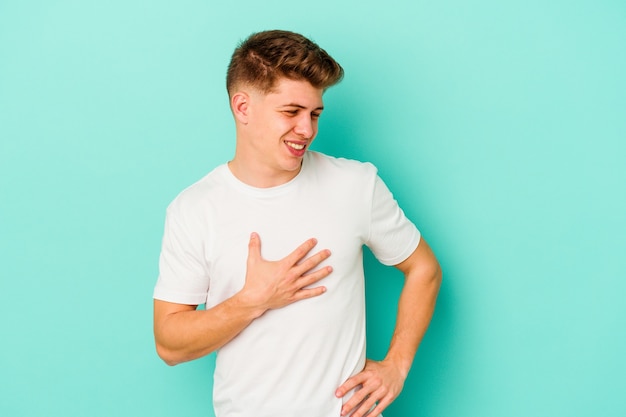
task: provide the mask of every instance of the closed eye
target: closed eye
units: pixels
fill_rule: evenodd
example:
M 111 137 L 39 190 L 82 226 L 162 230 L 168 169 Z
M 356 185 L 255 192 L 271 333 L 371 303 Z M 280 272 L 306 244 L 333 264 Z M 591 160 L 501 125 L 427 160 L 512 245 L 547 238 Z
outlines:
M 298 115 L 304 109 L 302 108 L 296 108 L 294 109 L 284 109 L 280 110 L 281 112 L 289 117 L 294 117 Z M 321 109 L 316 109 L 316 110 L 310 113 L 312 119 L 318 119 L 321 115 Z

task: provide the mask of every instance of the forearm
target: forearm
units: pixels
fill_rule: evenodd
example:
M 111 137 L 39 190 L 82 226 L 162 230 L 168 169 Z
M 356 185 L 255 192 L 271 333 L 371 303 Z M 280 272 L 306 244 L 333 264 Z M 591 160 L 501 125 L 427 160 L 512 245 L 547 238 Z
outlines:
M 155 317 L 160 317 L 155 322 L 154 334 L 158 354 L 168 365 L 173 365 L 202 357 L 211 353 L 228 343 L 258 317 L 262 314 L 263 310 L 249 305 L 242 302 L 237 294 L 221 303 L 207 310 L 197 310 L 192 306 L 185 310 L 168 311 L 170 304 L 156 300 L 154 305 Z
M 257 233 L 252 233 L 250 240 L 245 283 L 243 288 L 232 297 L 207 310 L 196 311 L 196 306 L 176 304 L 158 300 L 154 300 L 154 334 L 158 354 L 166 363 L 173 365 L 205 356 L 228 343 L 256 319 L 270 309 L 282 308 L 295 302 L 320 295 L 326 290 L 323 286 L 310 287 L 333 272 L 332 267 L 328 266 L 309 272 L 330 256 L 330 251 L 323 250 L 311 256 L 307 256 L 318 241 L 310 238 L 286 257 L 278 261 L 267 261 L 262 258 L 260 239 Z
M 357 386 L 361 386 L 360 390 L 342 406 L 341 416 L 344 416 L 356 410 L 352 415 L 356 417 L 363 417 L 367 415 L 377 416 L 400 394 L 417 350 L 432 316 L 441 279 L 441 273 L 438 263 L 424 241 L 407 260 L 397 266 L 405 275 L 405 283 L 400 297 L 396 325 L 388 353 L 385 359 L 379 362 L 367 360 L 363 371 L 345 381 L 337 390 L 336 395 L 340 398 Z
M 419 345 L 428 327 L 432 317 L 441 281 L 441 271 L 437 263 L 428 270 L 411 271 L 407 276 L 399 301 L 395 330 L 385 360 L 394 363 L 405 377 L 408 373 Z

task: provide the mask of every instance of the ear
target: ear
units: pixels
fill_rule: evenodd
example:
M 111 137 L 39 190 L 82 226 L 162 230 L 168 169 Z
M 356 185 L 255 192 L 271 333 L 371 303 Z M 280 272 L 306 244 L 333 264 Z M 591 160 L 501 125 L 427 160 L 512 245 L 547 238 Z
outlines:
M 231 105 L 232 111 L 236 120 L 243 124 L 248 124 L 248 117 L 250 101 L 250 98 L 248 94 L 244 92 L 237 92 L 232 96 L 231 101 Z

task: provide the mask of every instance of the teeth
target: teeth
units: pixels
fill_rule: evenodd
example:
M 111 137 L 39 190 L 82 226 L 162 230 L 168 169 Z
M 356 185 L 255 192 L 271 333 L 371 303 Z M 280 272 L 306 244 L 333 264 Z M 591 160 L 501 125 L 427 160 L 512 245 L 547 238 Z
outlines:
M 289 142 L 285 142 L 287 145 L 296 150 L 300 150 L 304 149 L 305 145 L 301 144 L 297 144 Z

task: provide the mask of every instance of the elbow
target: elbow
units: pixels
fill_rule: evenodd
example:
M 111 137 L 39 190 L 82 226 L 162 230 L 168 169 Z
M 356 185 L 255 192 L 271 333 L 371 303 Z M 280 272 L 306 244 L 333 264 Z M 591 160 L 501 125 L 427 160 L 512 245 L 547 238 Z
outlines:
M 443 276 L 443 272 L 439 263 L 437 261 L 435 270 L 433 274 L 433 279 L 440 285 L 442 281 Z
M 158 357 L 164 361 L 168 366 L 175 366 L 185 361 L 182 360 L 172 351 L 157 343 L 156 346 L 156 350 Z
M 425 265 L 421 272 L 417 274 L 418 280 L 424 285 L 438 292 L 441 286 L 443 274 L 441 267 L 436 260 L 429 265 Z
M 438 286 L 440 285 L 442 280 L 443 274 L 442 269 L 438 261 L 434 257 L 428 261 L 430 262 L 425 262 L 419 265 L 419 266 L 415 271 L 415 276 L 420 278 L 422 282 L 427 283 L 434 284 Z
M 436 288 L 436 292 L 438 293 L 441 286 L 443 276 L 443 272 L 439 263 L 437 262 L 436 261 L 434 267 L 431 272 L 431 277 L 430 281 L 434 288 Z

